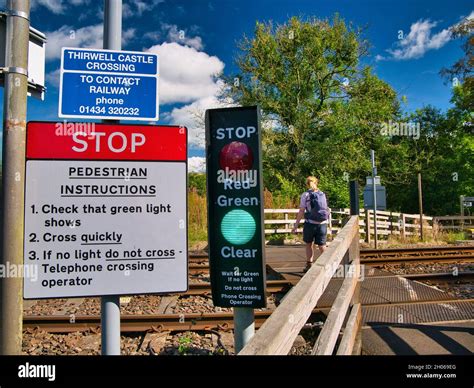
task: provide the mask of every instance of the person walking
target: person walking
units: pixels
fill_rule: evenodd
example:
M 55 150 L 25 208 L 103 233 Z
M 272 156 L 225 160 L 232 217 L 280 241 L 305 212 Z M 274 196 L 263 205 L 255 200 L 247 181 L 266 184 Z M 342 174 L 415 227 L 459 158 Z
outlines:
M 319 179 L 313 176 L 308 176 L 306 182 L 308 189 L 301 195 L 300 202 L 299 211 L 292 233 L 296 233 L 301 220 L 304 216 L 305 220 L 303 230 L 303 240 L 306 244 L 306 256 L 307 262 L 305 272 L 310 268 L 313 262 L 313 244 L 317 244 L 320 254 L 324 252 L 326 244 L 327 227 L 329 216 L 329 209 L 326 196 L 318 187 Z

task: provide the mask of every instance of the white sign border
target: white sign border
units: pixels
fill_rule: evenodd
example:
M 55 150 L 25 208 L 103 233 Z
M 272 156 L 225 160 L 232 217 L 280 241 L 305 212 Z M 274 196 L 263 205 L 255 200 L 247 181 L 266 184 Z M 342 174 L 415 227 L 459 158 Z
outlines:
M 142 121 L 159 121 L 159 62 L 159 58 L 158 54 L 129 51 L 100 49 L 82 48 L 66 47 L 62 47 L 61 52 L 60 77 L 59 93 L 58 114 L 58 118 L 77 119 L 113 120 Z M 157 71 L 156 75 L 133 73 L 133 75 L 151 77 L 156 78 L 156 98 L 155 117 L 139 117 L 141 118 L 134 117 L 120 116 L 76 115 L 63 114 L 62 111 L 63 79 L 64 73 L 99 74 L 116 75 L 129 75 L 129 73 L 115 72 L 79 71 L 81 70 L 64 70 L 64 51 L 70 49 L 68 50 L 89 51 L 97 51 L 136 54 L 144 54 L 156 56 L 157 60 Z
M 24 294 L 25 284 L 24 274 L 22 272 L 22 288 L 23 300 L 65 299 L 74 298 L 90 298 L 116 295 L 120 296 L 125 295 L 129 296 L 140 295 L 165 295 L 186 293 L 189 289 L 189 219 L 188 211 L 186 211 L 186 244 L 185 248 L 186 264 L 186 289 L 182 291 L 162 292 L 147 292 L 120 294 L 105 294 L 89 295 L 42 297 L 31 297 L 25 298 Z M 189 172 L 188 165 L 188 128 L 184 127 L 186 130 L 186 157 L 184 161 L 176 160 L 165 161 L 161 160 L 123 160 L 121 161 L 160 163 L 166 163 L 170 162 L 177 163 L 185 163 L 186 185 L 186 207 L 188 206 L 189 198 L 189 194 L 188 185 L 189 181 L 188 176 Z M 68 159 L 58 158 L 54 159 L 50 158 L 29 158 L 25 157 L 25 178 L 24 182 L 26 194 L 27 182 L 27 162 L 36 160 L 57 161 L 73 160 L 75 161 L 78 159 Z M 26 201 L 24 201 L 23 206 L 24 210 L 23 221 L 23 254 L 23 267 L 26 261 L 25 250 L 26 252 L 26 240 L 25 236 L 26 230 Z M 141 124 L 139 126 L 157 126 L 164 127 L 183 128 L 183 126 L 150 124 L 149 125 Z M 105 159 L 98 159 L 97 162 L 106 161 L 117 161 L 119 160 Z M 50 123 L 52 121 L 40 121 L 34 120 L 30 122 L 39 123 L 37 122 Z M 133 124 L 123 124 L 126 126 L 133 126 Z M 89 161 L 95 161 L 92 159 L 85 159 Z M 122 124 L 114 124 L 119 126 Z M 26 136 L 26 141 L 29 139 Z

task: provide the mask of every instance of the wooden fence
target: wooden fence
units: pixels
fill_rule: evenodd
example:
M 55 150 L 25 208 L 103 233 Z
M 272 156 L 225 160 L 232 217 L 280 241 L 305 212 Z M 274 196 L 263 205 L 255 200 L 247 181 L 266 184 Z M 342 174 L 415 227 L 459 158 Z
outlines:
M 438 217 L 434 217 L 434 219 L 438 224 L 442 230 L 465 230 L 474 229 L 474 216 L 442 216 Z
M 398 235 L 407 236 L 419 235 L 420 226 L 419 221 L 420 218 L 418 214 L 407 214 L 395 212 L 377 211 L 377 230 L 380 237 L 391 235 Z M 265 217 L 265 234 L 281 234 L 290 233 L 295 222 L 298 209 L 264 209 Z M 337 234 L 341 228 L 344 219 L 348 217 L 350 213 L 350 209 L 331 209 L 330 217 L 328 221 L 328 234 L 333 235 Z M 361 211 L 359 215 L 359 231 L 360 235 L 366 238 L 367 231 L 373 236 L 373 210 L 368 211 Z M 423 216 L 423 226 L 425 231 L 429 231 L 433 230 L 433 224 L 437 230 L 437 224 L 433 217 Z M 301 232 L 303 220 L 298 231 Z M 367 218 L 370 222 L 367 226 Z
M 340 263 L 345 266 L 345 277 L 312 351 L 312 355 L 343 355 L 360 354 L 361 348 L 361 314 L 360 291 L 359 222 L 358 216 L 351 216 L 349 220 L 337 235 L 332 243 L 297 284 L 292 288 L 279 305 L 238 355 L 283 355 L 288 354 L 296 338 L 312 313 L 334 274 L 338 271 Z M 342 329 L 342 337 L 336 352 L 336 344 Z

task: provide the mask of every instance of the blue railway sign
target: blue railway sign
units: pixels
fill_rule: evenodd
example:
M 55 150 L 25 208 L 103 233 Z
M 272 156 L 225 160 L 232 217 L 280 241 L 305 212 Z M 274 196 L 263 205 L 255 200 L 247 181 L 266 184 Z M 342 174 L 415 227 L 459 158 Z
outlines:
M 149 53 L 92 49 L 63 48 L 61 60 L 60 90 L 59 101 L 59 117 L 66 118 L 129 120 L 158 120 L 159 111 L 158 98 L 158 55 Z

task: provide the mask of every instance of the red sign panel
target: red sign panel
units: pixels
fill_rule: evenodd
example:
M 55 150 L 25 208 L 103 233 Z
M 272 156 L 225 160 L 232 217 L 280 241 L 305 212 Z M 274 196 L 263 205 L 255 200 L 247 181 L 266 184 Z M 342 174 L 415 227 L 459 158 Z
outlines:
M 29 122 L 27 126 L 27 134 L 26 155 L 27 159 L 66 159 L 89 160 L 130 160 L 153 161 L 186 161 L 187 155 L 187 131 L 186 127 L 170 126 L 116 124 L 83 123 L 63 122 Z

